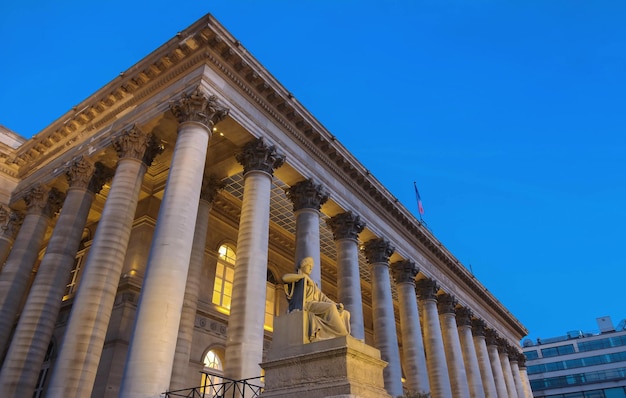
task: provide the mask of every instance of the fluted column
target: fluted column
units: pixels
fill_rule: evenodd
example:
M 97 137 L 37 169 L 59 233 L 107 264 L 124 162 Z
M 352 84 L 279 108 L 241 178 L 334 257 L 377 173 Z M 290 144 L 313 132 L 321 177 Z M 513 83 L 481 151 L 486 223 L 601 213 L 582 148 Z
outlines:
M 467 378 L 457 326 L 455 308 L 457 303 L 455 298 L 449 294 L 445 293 L 438 296 L 438 305 L 440 324 L 441 324 L 444 347 L 446 354 L 446 361 L 448 368 L 451 386 L 454 397 L 465 398 L 469 398 L 470 396 Z
M 456 319 L 458 332 L 462 351 L 470 394 L 471 398 L 484 398 L 485 394 L 480 372 L 478 361 L 471 330 L 471 319 L 472 313 L 467 307 L 458 307 L 456 310 Z
M 237 161 L 243 165 L 244 181 L 244 192 L 239 226 L 230 316 L 228 326 L 228 335 L 226 347 L 225 376 L 237 380 L 261 375 L 259 364 L 262 360 L 263 348 L 267 266 L 268 252 L 270 197 L 273 172 L 284 163 L 284 156 L 278 153 L 274 146 L 259 137 L 245 145 L 241 152 L 236 155 Z
M 526 362 L 526 358 L 524 354 L 520 352 L 518 359 L 518 363 L 523 390 L 524 394 L 523 393 L 522 397 L 527 398 L 533 398 L 533 396 L 528 376 L 527 371 Z
M 412 260 L 403 260 L 391 264 L 392 274 L 394 278 L 398 295 L 401 333 L 402 337 L 404 360 L 404 372 L 406 379 L 405 386 L 411 391 L 423 393 L 427 393 L 430 391 L 423 339 L 422 334 L 415 292 L 415 278 L 419 271 L 417 266 Z
M 438 317 L 437 306 L 437 292 L 439 288 L 436 282 L 431 279 L 425 278 L 417 281 L 416 286 L 416 290 L 424 323 L 424 341 L 426 353 L 428 372 L 432 398 L 447 398 L 452 397 L 452 393 L 446 360 L 445 352 L 441 328 Z
M 58 212 L 65 195 L 54 188 L 49 188 L 42 185 L 37 185 L 30 190 L 24 199 L 27 206 L 27 212 L 14 244 L 0 275 L 0 357 L 6 352 L 14 323 L 28 285 L 29 280 L 51 218 Z
M 365 225 L 358 215 L 349 211 L 337 215 L 327 220 L 327 225 L 332 231 L 336 246 L 337 256 L 337 277 L 338 299 L 350 313 L 351 336 L 361 340 L 365 340 L 363 313 L 358 255 L 358 234 L 364 229 Z
M 509 346 L 509 360 L 513 378 L 516 391 L 517 391 L 517 398 L 525 398 L 525 393 L 519 367 L 518 360 L 521 353 L 515 349 Z
M 517 392 L 513 376 L 511 365 L 509 361 L 509 353 L 510 347 L 507 342 L 503 339 L 498 339 L 498 351 L 499 355 L 508 395 L 509 398 L 517 398 Z
M 218 192 L 225 187 L 225 183 L 213 175 L 204 178 L 199 203 L 188 275 L 187 279 L 174 360 L 170 385 L 170 390 L 178 390 L 195 386 L 195 384 L 188 385 L 186 381 L 189 372 L 188 368 L 190 359 L 192 341 L 200 287 L 201 270 L 204 263 L 204 257 L 209 217 L 212 203 Z
M 498 398 L 495 380 L 491 365 L 485 337 L 486 326 L 483 320 L 474 318 L 472 321 L 472 329 L 474 344 L 476 350 L 476 354 L 480 370 L 481 377 L 485 395 L 486 398 Z
M 485 333 L 486 337 L 486 343 L 493 375 L 495 382 L 498 398 L 507 397 L 508 395 L 506 384 L 498 351 L 497 341 L 498 337 L 497 333 L 491 329 L 486 329 Z
M 120 398 L 158 397 L 169 388 L 192 247 L 208 145 L 214 125 L 226 117 L 228 113 L 227 109 L 219 105 L 216 97 L 206 95 L 199 86 L 193 93 L 184 96 L 170 108 L 179 121 L 178 132 L 168 177 L 160 207 L 141 292 L 134 326 L 120 390 Z
M 64 339 L 55 366 L 48 391 L 48 397 L 87 397 L 91 395 L 122 270 L 144 174 L 156 155 L 162 150 L 153 137 L 134 127 L 124 131 L 114 139 L 113 145 L 119 157 L 116 169 L 91 248 L 86 261 L 77 293 L 74 300 Z
M 314 265 L 310 277 L 314 281 L 321 287 L 320 240 L 319 222 L 320 216 L 319 212 L 321 207 L 329 198 L 329 194 L 325 188 L 313 179 L 308 179 L 297 183 L 286 190 L 287 197 L 292 201 L 294 214 L 296 220 L 295 253 L 295 263 L 297 268 L 301 260 L 306 257 L 312 257 L 314 260 Z
M 402 387 L 402 376 L 393 304 L 389 271 L 389 258 L 395 250 L 387 239 L 378 238 L 367 241 L 362 247 L 367 260 L 371 264 L 372 294 L 372 305 L 374 324 L 374 333 L 375 347 L 380 350 L 382 359 L 388 363 L 383 372 L 385 389 L 393 397 L 401 396 L 403 392 Z
M 8 208 L 0 205 L 0 271 L 1 271 L 5 262 L 6 261 L 19 229 L 23 221 L 23 215 Z
M 100 164 L 95 165 L 82 157 L 72 163 L 67 172 L 69 187 L 62 209 L 53 231 L 21 315 L 3 367 L 0 373 L 0 389 L 5 397 L 19 397 L 32 396 L 40 370 L 55 327 L 68 277 L 74 264 L 76 255 L 94 196 L 102 187 L 112 173 Z

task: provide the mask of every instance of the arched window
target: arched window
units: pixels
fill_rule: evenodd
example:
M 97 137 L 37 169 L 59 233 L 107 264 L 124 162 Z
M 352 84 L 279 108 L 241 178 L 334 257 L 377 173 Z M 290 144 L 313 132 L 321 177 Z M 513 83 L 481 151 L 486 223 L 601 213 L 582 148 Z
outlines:
M 234 279 L 234 266 L 236 258 L 236 253 L 233 247 L 227 244 L 222 244 L 218 250 L 218 260 L 216 270 L 212 300 L 213 303 L 226 310 L 225 312 L 229 313 L 231 303 L 233 279 Z
M 204 366 L 201 383 L 203 393 L 209 394 L 209 396 L 213 396 L 213 394 L 219 394 L 222 388 L 221 384 L 222 380 L 221 376 L 223 371 L 223 364 L 221 358 L 215 350 L 209 350 L 203 360 Z

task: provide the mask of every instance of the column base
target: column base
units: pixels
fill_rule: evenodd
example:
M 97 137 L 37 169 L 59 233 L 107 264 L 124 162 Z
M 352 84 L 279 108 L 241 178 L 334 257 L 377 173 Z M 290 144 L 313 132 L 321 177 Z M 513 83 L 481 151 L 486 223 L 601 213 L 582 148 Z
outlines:
M 386 398 L 390 397 L 384 388 L 383 369 L 387 364 L 380 359 L 380 351 L 350 336 L 341 337 L 305 344 L 303 340 L 306 323 L 305 313 L 298 311 L 275 318 L 275 334 L 266 360 L 261 365 L 265 372 L 265 390 L 261 398 L 291 398 L 299 394 L 308 398 Z

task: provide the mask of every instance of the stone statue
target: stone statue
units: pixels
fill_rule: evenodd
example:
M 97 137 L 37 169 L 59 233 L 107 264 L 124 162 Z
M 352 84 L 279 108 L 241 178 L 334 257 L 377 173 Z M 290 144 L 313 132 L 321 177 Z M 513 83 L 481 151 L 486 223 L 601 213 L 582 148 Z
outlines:
M 287 274 L 282 277 L 285 291 L 289 305 L 289 312 L 303 310 L 308 313 L 308 333 L 310 342 L 350 335 L 350 313 L 344 309 L 343 305 L 334 302 L 326 296 L 309 276 L 314 264 L 313 257 L 306 257 L 300 261 L 297 274 Z

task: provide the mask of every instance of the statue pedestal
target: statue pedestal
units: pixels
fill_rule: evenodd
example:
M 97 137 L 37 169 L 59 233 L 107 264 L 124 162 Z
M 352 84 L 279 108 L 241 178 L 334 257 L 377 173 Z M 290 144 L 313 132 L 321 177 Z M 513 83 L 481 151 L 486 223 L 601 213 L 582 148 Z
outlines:
M 298 311 L 276 317 L 272 345 L 268 353 L 267 360 L 260 365 L 265 370 L 265 390 L 261 398 L 292 398 L 298 396 L 309 398 L 386 398 L 390 397 L 384 388 L 383 372 L 386 362 L 382 361 L 378 350 L 350 336 L 341 337 L 305 344 L 306 334 L 306 313 Z

